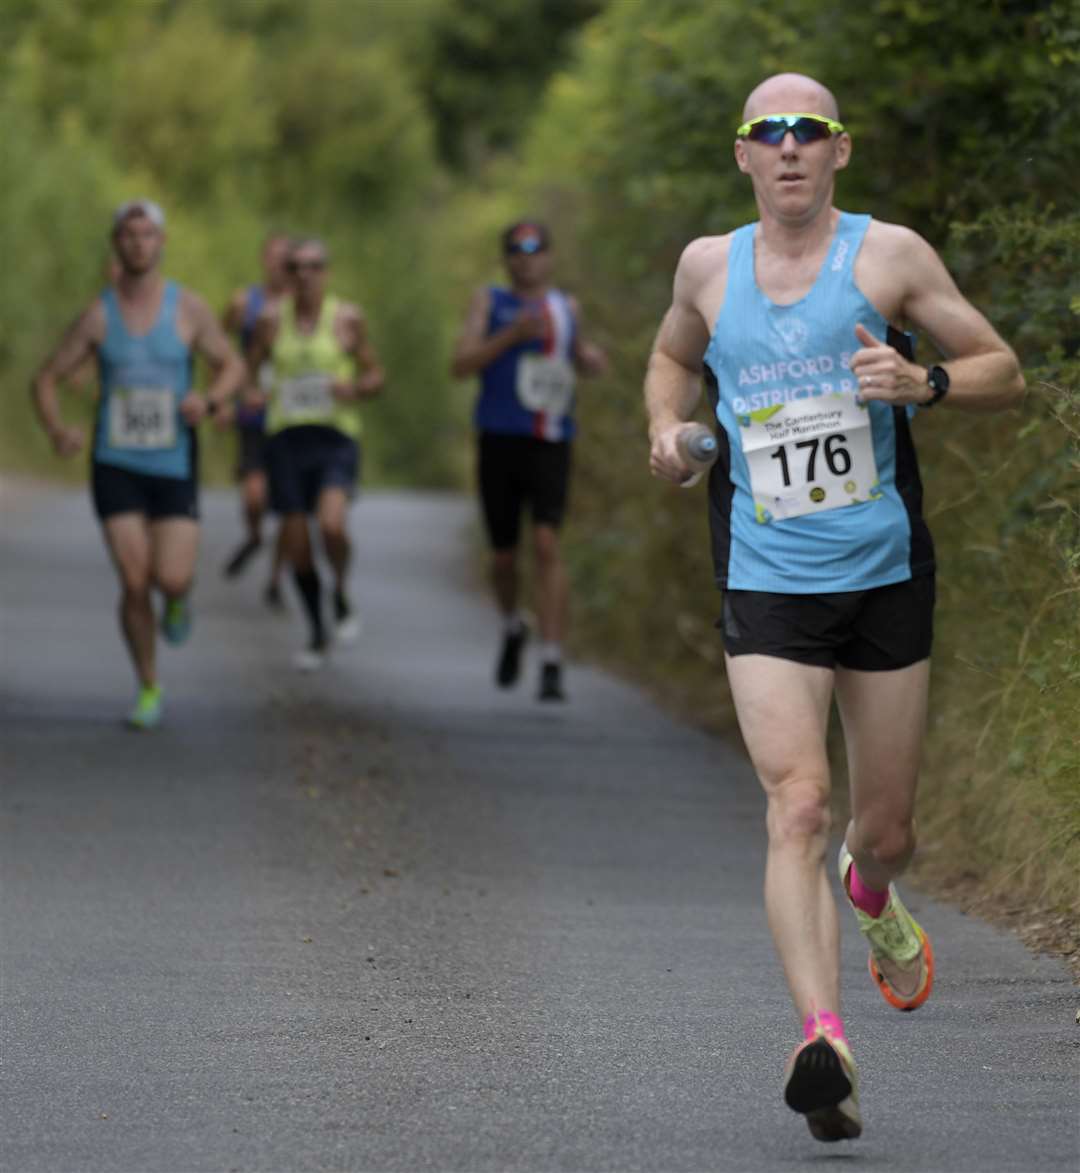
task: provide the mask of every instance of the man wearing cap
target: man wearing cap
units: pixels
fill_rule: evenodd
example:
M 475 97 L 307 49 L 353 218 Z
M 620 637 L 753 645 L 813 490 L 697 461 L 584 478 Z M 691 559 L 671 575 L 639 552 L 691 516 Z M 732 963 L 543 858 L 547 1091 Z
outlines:
M 322 666 L 330 641 L 323 619 L 320 582 L 308 527 L 308 514 L 315 517 L 322 544 L 333 573 L 334 637 L 341 643 L 353 642 L 360 630 L 346 591 L 351 549 L 347 526 L 347 507 L 359 477 L 360 402 L 381 393 L 386 377 L 368 335 L 366 320 L 360 308 L 327 292 L 328 251 L 321 240 L 309 238 L 293 242 L 286 262 L 292 285 L 291 294 L 267 305 L 259 317 L 248 358 L 252 371 L 268 365 L 267 454 L 271 507 L 281 517 L 285 558 L 290 563 L 310 628 L 309 645 L 295 656 L 296 667 L 307 672 Z
M 557 535 L 565 510 L 569 483 L 575 374 L 602 374 L 608 369 L 605 352 L 582 338 L 577 300 L 551 285 L 553 265 L 550 235 L 544 224 L 520 220 L 502 233 L 502 252 L 511 288 L 485 287 L 474 294 L 450 369 L 457 378 L 480 374 L 480 392 L 474 416 L 478 434 L 478 479 L 483 513 L 493 553 L 492 582 L 503 621 L 503 639 L 496 667 L 496 683 L 505 688 L 515 684 L 529 630 L 519 610 L 518 544 L 523 507 L 530 508 L 536 575 L 536 603 L 541 641 L 540 701 L 565 700 L 562 679 L 562 647 L 568 616 L 568 582 Z
M 94 505 L 121 584 L 120 623 L 140 688 L 128 723 L 143 730 L 158 725 L 162 715 L 162 691 L 157 680 L 152 589 L 156 587 L 165 598 L 161 624 L 167 642 L 182 644 L 192 628 L 188 595 L 194 575 L 198 536 L 196 424 L 227 403 L 244 379 L 244 367 L 203 299 L 163 277 L 158 269 L 165 239 L 165 217 L 159 205 L 142 198 L 120 205 L 113 217 L 112 242 L 120 269 L 114 286 L 107 287 L 76 320 L 33 380 L 32 395 L 39 418 L 58 455 L 74 456 L 85 446 L 83 431 L 62 421 L 56 385 L 90 357 L 96 356 L 102 381 L 92 447 L 91 478 Z M 194 353 L 202 354 L 211 368 L 211 382 L 203 395 L 193 391 L 191 373 Z

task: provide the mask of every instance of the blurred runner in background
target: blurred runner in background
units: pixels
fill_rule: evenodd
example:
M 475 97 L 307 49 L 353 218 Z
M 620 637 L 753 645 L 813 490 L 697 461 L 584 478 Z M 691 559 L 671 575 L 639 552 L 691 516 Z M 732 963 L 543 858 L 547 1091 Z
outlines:
M 521 220 L 502 232 L 502 254 L 511 287 L 484 287 L 474 294 L 450 369 L 456 378 L 480 374 L 480 392 L 474 416 L 478 434 L 478 477 L 480 498 L 493 555 L 492 580 L 504 630 L 494 677 L 500 688 L 516 683 L 529 630 L 519 606 L 518 548 L 523 508 L 530 507 L 536 576 L 535 603 L 541 637 L 538 700 L 563 701 L 562 648 L 568 620 L 569 584 L 559 545 L 559 530 L 566 508 L 570 475 L 575 375 L 603 374 L 609 366 L 603 350 L 581 338 L 579 303 L 552 285 L 553 259 L 550 235 L 543 223 Z
M 253 371 L 268 366 L 266 434 L 271 507 L 281 517 L 285 556 L 291 567 L 310 627 L 308 646 L 294 658 L 297 668 L 309 671 L 321 667 L 332 638 L 322 614 L 321 587 L 308 526 L 308 515 L 314 516 L 334 578 L 333 601 L 333 638 L 344 644 L 356 640 L 360 624 L 346 590 L 351 554 L 346 512 L 359 478 L 361 420 L 358 404 L 382 391 L 385 375 L 368 337 L 365 317 L 359 307 L 326 292 L 329 255 L 323 241 L 309 237 L 292 244 L 287 263 L 292 292 L 265 306 L 257 322 L 248 362 Z
M 262 522 L 268 506 L 268 481 L 266 467 L 265 408 L 258 393 L 259 380 L 267 375 L 267 371 L 251 370 L 250 382 L 236 402 L 232 414 L 237 440 L 237 477 L 240 483 L 242 506 L 247 532 L 245 539 L 230 557 L 223 570 L 227 578 L 239 576 L 262 544 Z M 257 321 L 264 308 L 277 302 L 290 289 L 287 263 L 290 244 L 288 236 L 273 233 L 264 243 L 261 256 L 264 281 L 236 290 L 232 295 L 223 318 L 225 329 L 237 339 L 243 356 L 248 357 Z M 270 575 L 265 591 L 266 602 L 275 609 L 284 605 L 279 585 L 283 557 L 280 530 L 274 548 Z M 224 418 L 215 422 L 225 425 L 230 421 Z
M 165 240 L 165 216 L 158 205 L 142 198 L 121 205 L 113 216 L 112 241 L 120 268 L 115 284 L 106 288 L 77 319 L 35 377 L 31 391 L 39 418 L 58 455 L 75 456 L 86 444 L 82 429 L 65 424 L 58 405 L 57 384 L 96 354 L 101 384 L 92 449 L 91 475 L 94 506 L 121 583 L 120 621 L 140 689 L 128 724 L 145 730 L 160 723 L 163 693 L 156 677 L 154 587 L 165 597 L 160 626 L 168 643 L 183 644 L 191 630 L 190 588 L 193 580 L 198 540 L 197 425 L 205 415 L 224 408 L 244 381 L 244 365 L 203 299 L 161 276 L 159 266 Z M 211 368 L 211 382 L 204 395 L 192 390 L 193 355 L 202 354 Z

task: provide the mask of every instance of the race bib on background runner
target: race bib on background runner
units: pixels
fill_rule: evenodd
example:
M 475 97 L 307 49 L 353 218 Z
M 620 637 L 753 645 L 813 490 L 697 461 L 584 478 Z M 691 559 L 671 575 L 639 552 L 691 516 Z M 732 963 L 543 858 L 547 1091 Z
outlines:
M 175 447 L 177 436 L 175 395 L 170 388 L 126 388 L 114 387 L 109 394 L 109 446 L 116 449 L 160 450 Z
M 314 372 L 281 380 L 279 391 L 279 403 L 281 414 L 285 419 L 331 415 L 334 408 L 334 399 L 332 389 L 332 378 L 326 374 Z
M 527 410 L 560 417 L 568 413 L 572 403 L 575 381 L 573 366 L 567 360 L 536 354 L 524 354 L 518 360 L 516 393 L 519 401 Z
M 868 409 L 857 404 L 854 394 L 839 393 L 798 399 L 738 416 L 743 451 L 748 465 L 756 518 L 761 523 L 844 507 L 881 497 Z

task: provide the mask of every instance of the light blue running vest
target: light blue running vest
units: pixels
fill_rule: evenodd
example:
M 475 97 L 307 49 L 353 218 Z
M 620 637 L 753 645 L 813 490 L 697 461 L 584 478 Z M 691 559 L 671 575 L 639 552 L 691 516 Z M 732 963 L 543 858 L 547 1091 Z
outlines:
M 106 334 L 98 353 L 101 390 L 95 430 L 94 461 L 144 474 L 185 480 L 193 474 L 193 436 L 179 415 L 179 404 L 192 386 L 192 354 L 176 332 L 181 286 L 168 280 L 157 320 L 146 335 L 134 336 L 126 329 L 114 289 L 106 288 L 101 295 L 106 314 Z M 172 443 L 165 447 L 156 443 L 152 431 L 163 422 L 145 409 L 146 391 L 153 393 L 158 403 L 172 403 Z M 121 433 L 117 434 L 117 417 L 124 419 L 123 397 L 134 394 L 142 396 L 142 417 L 129 410 Z M 169 392 L 169 399 L 159 393 L 163 390 Z
M 854 284 L 853 266 L 871 218 L 842 212 L 827 256 L 810 293 L 792 305 L 774 305 L 757 285 L 754 264 L 755 223 L 743 226 L 732 234 L 726 294 L 705 354 L 705 382 L 720 426 L 721 456 L 710 477 L 710 518 L 716 579 L 721 588 L 797 594 L 847 592 L 892 584 L 934 571 L 933 548 L 921 511 L 921 487 L 906 409 L 871 401 L 861 408 L 851 398 L 857 389 L 849 358 L 861 346 L 853 330 L 858 322 L 884 342 L 889 324 Z M 754 499 L 744 439 L 752 420 L 763 421 L 780 406 L 809 398 L 820 404 L 838 404 L 847 395 L 847 411 L 868 411 L 877 480 L 872 486 L 854 488 L 842 506 L 795 516 L 774 516 Z M 811 479 L 810 455 L 816 456 L 818 477 L 825 471 L 826 448 L 834 471 L 845 468 L 848 435 L 826 436 L 800 444 L 796 433 L 788 444 L 759 454 L 759 464 L 790 477 L 796 491 L 826 495 Z M 834 484 L 829 489 L 838 500 L 844 493 Z

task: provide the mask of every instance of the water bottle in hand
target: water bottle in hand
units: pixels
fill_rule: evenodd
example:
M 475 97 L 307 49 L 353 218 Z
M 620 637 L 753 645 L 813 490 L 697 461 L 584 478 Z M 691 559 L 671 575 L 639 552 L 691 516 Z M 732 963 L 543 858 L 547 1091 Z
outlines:
M 690 476 L 682 482 L 680 487 L 687 488 L 694 486 L 717 459 L 718 449 L 716 438 L 707 427 L 699 423 L 688 423 L 680 431 L 677 443 L 681 459 L 692 471 Z

